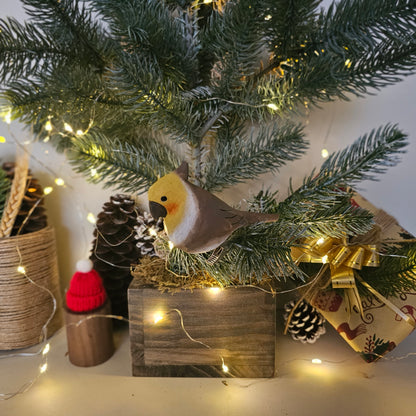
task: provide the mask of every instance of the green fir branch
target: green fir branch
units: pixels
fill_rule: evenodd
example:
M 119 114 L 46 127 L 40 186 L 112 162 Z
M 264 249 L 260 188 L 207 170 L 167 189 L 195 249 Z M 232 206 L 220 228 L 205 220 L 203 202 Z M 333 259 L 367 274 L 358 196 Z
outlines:
M 109 25 L 112 36 L 122 45 L 125 52 L 136 55 L 139 61 L 144 60 L 149 63 L 149 67 L 156 73 L 158 78 L 174 80 L 179 86 L 190 80 L 194 80 L 191 84 L 195 84 L 195 77 L 198 73 L 198 61 L 197 57 L 200 49 L 198 39 L 198 28 L 197 21 L 188 15 L 179 15 L 170 9 L 166 3 L 156 0 L 126 0 L 121 3 L 115 0 L 94 0 L 93 4 Z
M 81 136 L 75 136 L 71 137 L 72 148 L 67 152 L 67 156 L 75 171 L 84 174 L 90 182 L 95 183 L 103 182 L 104 187 L 114 186 L 126 192 L 138 194 L 143 193 L 160 177 L 174 170 L 181 163 L 176 154 L 167 146 L 153 138 L 139 138 L 134 145 L 123 142 L 116 138 L 110 138 L 101 133 L 93 131 Z
M 380 257 L 380 266 L 372 268 L 367 267 L 362 269 L 359 273 L 363 280 L 386 297 L 397 296 L 405 292 L 416 292 L 416 243 L 413 241 L 397 244 L 383 244 L 382 253 Z
M 74 0 L 21 0 L 27 13 L 30 17 L 46 35 L 54 39 L 56 43 L 69 50 L 73 51 L 76 57 L 77 64 L 84 63 L 85 65 L 94 67 L 97 71 L 102 72 L 105 68 L 108 62 L 108 54 L 112 55 L 113 51 L 114 43 L 106 37 L 99 23 L 93 16 L 87 4 Z
M 13 18 L 7 19 L 0 19 L 0 83 L 3 84 L 21 78 L 30 79 L 39 74 L 47 72 L 51 61 L 55 61 L 64 59 L 73 59 L 76 57 L 58 46 L 53 38 L 44 34 L 34 25 L 29 23 L 21 24 Z
M 273 65 L 278 66 L 281 61 L 303 55 L 302 45 L 309 36 L 309 34 L 314 32 L 317 28 L 318 7 L 323 0 L 300 0 L 296 1 L 290 0 L 265 0 L 262 12 L 264 31 L 271 48 L 274 48 L 276 52 L 273 58 Z
M 326 209 L 332 207 L 348 187 L 354 187 L 362 180 L 376 180 L 375 174 L 384 173 L 388 168 L 396 165 L 399 161 L 399 155 L 403 153 L 403 149 L 407 144 L 406 140 L 407 136 L 394 126 L 387 125 L 371 132 L 361 137 L 349 147 L 333 154 L 326 160 L 317 174 L 314 170 L 311 175 L 304 179 L 302 186 L 294 192 L 291 186 L 289 198 L 279 204 L 279 212 L 282 218 L 293 219 L 315 209 Z
M 222 247 L 218 255 L 215 251 L 206 253 L 190 254 L 175 248 L 168 253 L 168 269 L 179 275 L 189 275 L 201 270 L 205 271 L 222 285 L 227 286 L 232 285 L 237 279 L 240 284 L 256 284 L 266 278 L 284 282 L 288 279 L 303 280 L 306 276 L 294 263 L 290 255 L 290 245 L 298 235 L 295 233 L 291 234 L 284 232 L 277 226 L 271 226 L 267 224 L 255 224 L 257 225 L 242 228 L 236 231 Z
M 416 18 L 411 0 L 368 1 L 354 0 L 343 0 L 331 5 L 327 12 L 321 12 L 315 31 L 311 32 L 301 47 L 304 57 L 291 67 L 287 66 L 287 76 L 293 78 L 296 92 L 301 97 L 308 96 L 311 102 L 332 100 L 336 97 L 348 99 L 347 93 L 358 95 L 367 94 L 373 90 L 398 82 L 406 75 L 413 74 L 416 62 L 416 44 L 415 40 Z
M 266 127 L 261 127 L 256 131 L 252 130 L 249 135 L 243 130 L 238 131 L 234 129 L 224 128 L 218 132 L 218 139 L 209 164 L 209 168 L 205 175 L 205 187 L 212 191 L 218 191 L 226 187 L 249 180 L 267 172 L 275 172 L 289 161 L 297 159 L 305 152 L 308 143 L 304 140 L 302 128 L 298 126 L 285 125 L 281 127 L 276 124 Z

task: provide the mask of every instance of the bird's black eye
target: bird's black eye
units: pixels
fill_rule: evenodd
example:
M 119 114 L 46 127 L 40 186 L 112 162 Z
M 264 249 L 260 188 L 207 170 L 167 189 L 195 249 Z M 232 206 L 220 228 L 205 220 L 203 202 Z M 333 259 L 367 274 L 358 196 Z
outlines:
M 162 196 L 161 199 L 161 201 L 165 202 L 166 200 L 167 202 L 167 197 L 166 196 Z

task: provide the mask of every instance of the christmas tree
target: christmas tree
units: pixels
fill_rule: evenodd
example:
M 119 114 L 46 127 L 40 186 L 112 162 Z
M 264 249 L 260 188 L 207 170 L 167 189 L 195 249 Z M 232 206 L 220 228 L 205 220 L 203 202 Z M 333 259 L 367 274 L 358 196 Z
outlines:
M 341 0 L 324 10 L 319 0 L 237 0 L 233 1 L 141 0 L 21 0 L 30 19 L 23 24 L 10 17 L 0 20 L 0 80 L 3 111 L 32 126 L 39 138 L 50 140 L 59 150 L 65 152 L 76 171 L 84 173 L 90 181 L 114 185 L 124 192 L 143 193 L 160 177 L 177 168 L 184 159 L 190 164 L 190 182 L 217 194 L 228 187 L 257 178 L 268 172 L 277 173 L 282 166 L 300 157 L 309 148 L 302 126 L 302 116 L 307 107 L 333 100 L 365 95 L 414 73 L 416 65 L 416 2 L 411 0 Z M 302 238 L 319 236 L 342 237 L 367 233 L 372 226 L 372 217 L 368 212 L 351 204 L 352 187 L 364 179 L 371 179 L 397 163 L 406 143 L 406 135 L 393 125 L 385 125 L 364 134 L 351 146 L 328 157 L 322 167 L 305 178 L 300 189 L 291 189 L 287 198 L 277 204 L 276 190 L 259 192 L 249 203 L 248 210 L 279 214 L 279 222 L 254 224 L 235 231 L 224 245 L 221 253 L 188 254 L 178 249 L 166 250 L 169 268 L 177 274 L 191 274 L 204 269 L 224 285 L 235 277 L 242 283 L 262 280 L 264 276 L 304 278 L 309 274 L 291 259 L 291 247 Z M 389 263 L 395 262 L 394 275 L 406 279 L 414 274 L 408 262 L 402 267 L 400 261 L 415 247 L 408 245 L 395 249 L 395 257 L 388 257 Z

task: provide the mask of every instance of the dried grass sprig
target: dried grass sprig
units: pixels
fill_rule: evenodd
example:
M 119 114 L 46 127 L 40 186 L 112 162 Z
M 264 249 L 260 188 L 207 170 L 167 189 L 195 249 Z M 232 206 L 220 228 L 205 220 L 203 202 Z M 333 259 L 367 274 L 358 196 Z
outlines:
M 26 151 L 16 157 L 16 161 L 14 173 L 14 177 L 12 183 L 9 196 L 1 218 L 0 227 L 0 238 L 9 237 L 11 233 L 25 193 L 28 173 L 29 161 L 29 153 Z

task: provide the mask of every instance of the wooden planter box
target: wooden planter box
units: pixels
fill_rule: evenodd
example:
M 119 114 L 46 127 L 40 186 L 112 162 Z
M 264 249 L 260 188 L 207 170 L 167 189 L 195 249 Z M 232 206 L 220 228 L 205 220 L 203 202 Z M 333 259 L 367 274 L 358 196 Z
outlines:
M 174 294 L 162 293 L 156 289 L 143 287 L 137 279 L 133 279 L 128 291 L 130 327 L 130 338 L 133 376 L 204 377 L 273 377 L 275 373 L 275 298 L 271 295 L 254 288 L 238 287 L 215 291 L 208 289 L 184 290 Z M 224 372 L 223 361 L 228 368 L 228 372 Z

